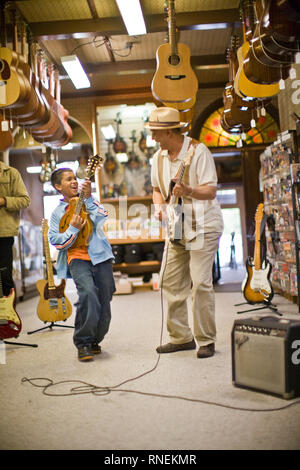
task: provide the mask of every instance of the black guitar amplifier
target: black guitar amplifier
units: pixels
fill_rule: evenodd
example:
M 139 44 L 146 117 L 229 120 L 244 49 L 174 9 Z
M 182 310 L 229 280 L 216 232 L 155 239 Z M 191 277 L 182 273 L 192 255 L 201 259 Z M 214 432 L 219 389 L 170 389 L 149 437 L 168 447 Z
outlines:
M 234 322 L 231 336 L 232 358 L 232 376 L 233 384 L 238 387 L 247 388 L 282 396 L 286 400 L 300 395 L 300 320 L 292 320 L 270 316 L 261 317 L 255 316 L 247 319 L 239 319 Z

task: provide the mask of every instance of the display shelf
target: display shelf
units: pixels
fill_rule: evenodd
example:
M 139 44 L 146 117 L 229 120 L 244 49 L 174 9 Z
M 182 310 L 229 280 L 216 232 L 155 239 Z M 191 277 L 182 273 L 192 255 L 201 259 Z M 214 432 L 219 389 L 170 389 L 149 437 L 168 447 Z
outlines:
M 288 298 L 299 304 L 299 288 L 298 284 L 299 272 L 299 258 L 298 239 L 295 228 L 297 222 L 298 216 L 295 204 L 295 193 L 292 175 L 292 167 L 298 159 L 294 133 L 292 132 L 286 132 L 278 136 L 278 140 L 261 154 L 262 179 L 261 177 L 264 201 L 264 210 L 267 217 L 267 221 L 265 233 L 266 237 L 266 247 L 267 257 L 272 266 L 271 278 L 270 279 L 275 292 Z
M 124 196 L 117 198 L 107 198 L 102 200 L 104 207 L 108 210 L 109 216 L 107 222 L 104 226 L 105 235 L 111 246 L 140 245 L 143 251 L 147 252 L 151 251 L 151 245 L 156 245 L 165 241 L 165 234 L 159 222 L 153 219 L 152 210 L 152 196 L 141 196 L 131 197 Z M 120 271 L 128 274 L 155 273 L 159 271 L 161 263 L 159 259 L 149 260 L 142 259 L 138 262 L 127 262 L 117 263 L 113 265 L 114 271 Z

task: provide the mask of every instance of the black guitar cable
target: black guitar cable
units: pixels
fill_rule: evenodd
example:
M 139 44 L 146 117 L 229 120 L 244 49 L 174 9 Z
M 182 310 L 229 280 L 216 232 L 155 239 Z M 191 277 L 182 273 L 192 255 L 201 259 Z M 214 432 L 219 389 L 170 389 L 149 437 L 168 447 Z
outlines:
M 21 383 L 29 382 L 33 386 L 42 389 L 42 393 L 47 396 L 57 397 L 90 394 L 98 396 L 104 396 L 114 392 L 121 392 L 132 393 L 147 396 L 161 398 L 176 399 L 196 403 L 215 406 L 239 411 L 262 412 L 269 412 L 283 410 L 300 403 L 300 399 L 292 401 L 283 406 L 275 408 L 249 408 L 230 405 L 218 402 L 196 399 L 178 395 L 161 394 L 121 388 L 123 385 L 141 378 L 155 371 L 159 363 L 161 354 L 159 354 L 154 366 L 150 369 L 132 378 L 127 379 L 117 385 L 111 386 L 99 386 L 78 379 L 72 380 L 66 380 L 55 382 L 51 379 L 42 377 L 32 378 L 22 377 Z M 165 245 L 165 252 L 163 258 L 164 263 L 162 269 L 160 294 L 162 318 L 161 320 L 160 347 L 162 344 L 162 340 L 164 324 L 163 285 L 163 280 L 167 263 L 169 246 L 169 240 Z M 68 383 L 71 387 L 69 391 L 65 393 L 56 392 L 51 390 L 58 386 L 64 385 Z M 70 384 L 76 384 L 73 386 Z

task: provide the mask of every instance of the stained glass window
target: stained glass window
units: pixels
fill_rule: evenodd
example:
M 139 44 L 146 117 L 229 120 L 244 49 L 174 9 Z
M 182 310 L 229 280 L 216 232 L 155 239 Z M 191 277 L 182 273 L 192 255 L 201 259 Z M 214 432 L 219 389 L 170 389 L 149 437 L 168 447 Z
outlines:
M 240 135 L 227 133 L 222 127 L 220 123 L 220 118 L 224 108 L 220 107 L 208 117 L 201 128 L 199 140 L 207 146 L 209 147 L 230 146 L 235 146 L 240 139 Z M 252 128 L 246 133 L 246 137 L 243 141 L 243 144 L 249 145 L 254 144 L 270 144 L 275 141 L 280 130 L 274 118 L 268 113 L 265 114 L 267 115 L 259 117 L 256 121 L 256 127 Z

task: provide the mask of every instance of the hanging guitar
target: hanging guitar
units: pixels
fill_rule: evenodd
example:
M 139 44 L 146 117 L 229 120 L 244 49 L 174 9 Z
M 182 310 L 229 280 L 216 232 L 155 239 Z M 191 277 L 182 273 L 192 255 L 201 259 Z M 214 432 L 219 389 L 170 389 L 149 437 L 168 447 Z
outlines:
M 272 267 L 268 260 L 261 261 L 261 222 L 263 218 L 263 213 L 264 205 L 262 203 L 258 205 L 255 217 L 256 226 L 255 233 L 255 238 L 254 259 L 248 258 L 246 262 L 246 276 L 242 286 L 242 292 L 247 302 L 251 304 L 270 302 L 273 297 L 274 293 L 270 280 L 271 271 Z
M 247 55 L 251 47 L 251 41 L 254 31 L 253 4 L 248 0 L 242 0 L 240 9 L 243 29 L 243 45 L 238 49 L 237 54 L 239 64 L 234 81 L 234 87 L 236 94 L 243 98 L 268 98 L 274 96 L 280 92 L 279 83 L 273 83 L 269 84 L 263 83 L 257 83 L 249 79 L 245 72 L 245 67 L 244 69 L 245 62 L 247 59 L 246 65 L 250 62 L 250 58 Z
M 172 192 L 171 196 L 170 201 L 166 208 L 167 216 L 167 238 L 172 242 L 182 240 L 182 203 L 181 198 L 177 197 Z M 187 166 L 191 165 L 191 161 L 194 153 L 194 146 L 189 151 L 187 156 L 181 163 L 178 171 L 177 176 L 175 183 L 177 184 L 181 184 Z
M 61 233 L 66 231 L 74 214 L 79 215 L 83 220 L 87 220 L 85 224 L 78 234 L 76 239 L 71 248 L 79 247 L 83 247 L 88 246 L 91 235 L 92 235 L 93 227 L 92 223 L 89 217 L 84 204 L 84 194 L 82 190 L 78 197 L 72 198 L 66 211 L 60 221 L 59 230 Z M 97 155 L 89 158 L 88 164 L 86 169 L 86 173 L 85 180 L 91 180 L 96 170 L 103 163 L 104 157 Z
M 56 286 L 54 280 L 53 270 L 48 239 L 48 220 L 43 218 L 42 225 L 43 242 L 44 248 L 44 253 L 46 264 L 47 276 L 47 280 L 41 279 L 36 282 L 36 286 L 39 292 L 40 296 L 37 308 L 37 314 L 41 321 L 45 322 L 51 322 L 64 321 L 72 315 L 72 306 L 69 300 L 66 298 L 65 293 L 66 279 L 61 280 L 60 286 Z
M 177 43 L 176 36 L 175 13 L 174 0 L 169 0 L 169 19 L 168 21 L 170 42 L 159 46 L 156 53 L 157 69 L 154 75 L 151 86 L 153 97 L 160 101 L 171 103 L 186 102 L 194 99 L 198 89 L 198 81 L 190 63 L 190 50 L 188 46 L 182 43 Z
M 116 137 L 113 143 L 113 148 L 116 154 L 117 153 L 125 153 L 127 149 L 127 145 L 123 138 L 120 136 L 119 127 L 122 122 L 120 116 L 120 112 L 118 112 L 116 116 L 116 121 L 115 119 L 117 126 L 117 130 Z
M 12 287 L 8 296 L 4 296 L 3 291 L 2 280 L 1 275 L 1 271 L 7 268 L 2 268 L 0 271 L 0 338 L 1 340 L 14 337 L 18 337 L 19 333 L 21 332 L 22 326 L 21 320 L 16 311 L 14 307 L 15 291 Z
M 47 153 L 43 153 L 42 156 L 41 167 L 41 171 L 39 175 L 39 179 L 41 183 L 44 183 L 50 181 L 51 177 L 52 170 L 51 168 L 50 161 L 49 161 Z

